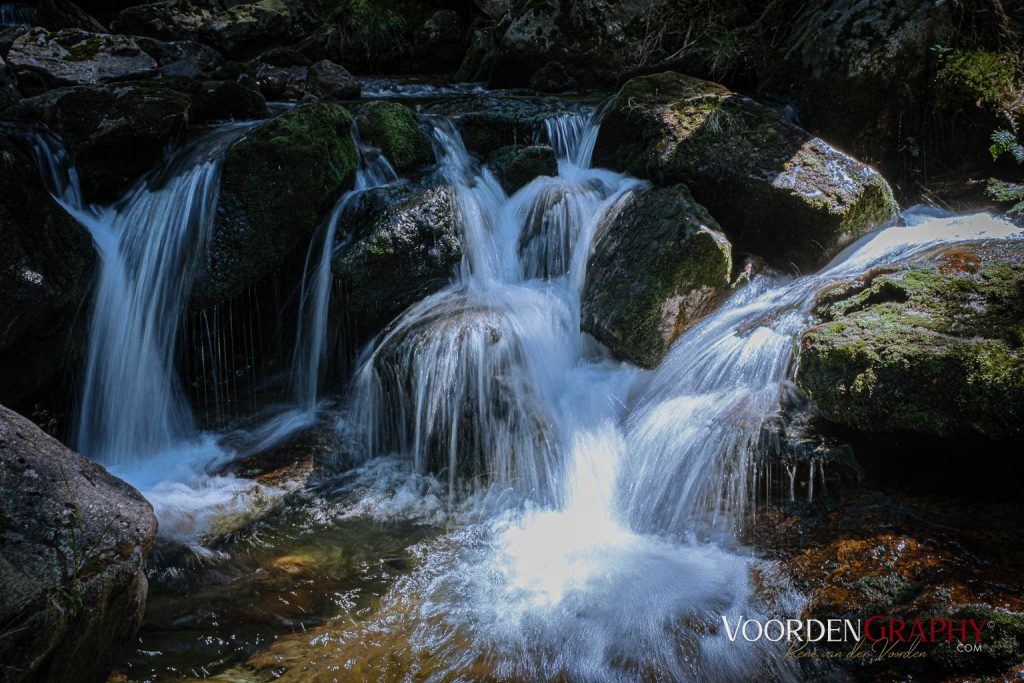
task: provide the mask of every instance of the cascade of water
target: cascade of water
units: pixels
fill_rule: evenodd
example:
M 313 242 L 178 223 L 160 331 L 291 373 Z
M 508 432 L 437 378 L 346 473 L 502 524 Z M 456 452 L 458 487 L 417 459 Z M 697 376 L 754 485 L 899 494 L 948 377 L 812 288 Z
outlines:
M 565 177 L 538 179 L 508 199 L 488 169 L 473 161 L 452 122 L 441 119 L 434 122 L 441 176 L 456 188 L 456 211 L 465 257 L 456 284 L 412 307 L 393 324 L 360 363 L 355 390 L 359 422 L 367 425 L 370 454 L 397 452 L 407 455 L 420 471 L 446 472 L 451 489 L 458 478 L 470 480 L 486 477 L 492 484 L 511 487 L 540 500 L 555 501 L 565 497 L 564 463 L 556 457 L 564 436 L 560 380 L 575 366 L 582 351 L 578 312 L 579 284 L 585 259 L 573 259 L 577 251 L 587 252 L 598 218 L 618 197 L 639 183 L 608 171 L 585 172 L 570 161 L 581 157 L 575 144 L 589 136 L 575 133 L 588 119 L 579 116 L 581 123 L 553 126 L 553 140 L 566 151 L 565 166 L 575 170 Z M 524 237 L 523 225 L 529 223 L 529 235 Z
M 296 348 L 293 357 L 291 377 L 295 401 L 300 411 L 311 421 L 315 418 L 319 381 L 322 370 L 330 297 L 332 255 L 344 245 L 335 245 L 335 236 L 346 210 L 367 190 L 381 187 L 398 180 L 397 174 L 384 155 L 373 149 L 366 148 L 359 144 L 358 132 L 353 126 L 353 134 L 357 142 L 358 161 L 354 188 L 341 196 L 311 242 L 306 259 L 302 283 Z
M 184 147 L 164 172 L 170 176 L 153 175 L 139 184 L 114 207 L 88 212 L 81 221 L 92 233 L 102 264 L 91 322 L 77 446 L 81 452 L 108 463 L 119 464 L 142 460 L 195 436 L 194 422 L 174 367 L 175 344 L 196 261 L 205 252 L 211 232 L 219 186 L 219 159 L 228 142 L 241 133 L 245 126 L 236 125 Z
M 37 16 L 37 12 L 36 8 L 28 5 L 16 4 L 0 4 L 0 28 L 7 27 L 15 27 L 19 26 L 30 27 L 35 23 Z

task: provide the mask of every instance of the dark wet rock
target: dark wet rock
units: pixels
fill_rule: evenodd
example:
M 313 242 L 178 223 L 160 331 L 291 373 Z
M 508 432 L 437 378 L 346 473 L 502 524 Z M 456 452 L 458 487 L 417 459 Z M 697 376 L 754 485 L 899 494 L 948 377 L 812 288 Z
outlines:
M 342 106 L 328 103 L 310 103 L 292 109 L 246 134 L 229 148 L 222 166 L 219 202 L 208 258 L 200 267 L 192 295 L 192 307 L 202 308 L 230 298 L 278 269 L 295 249 L 303 248 L 333 204 L 353 182 L 356 160 L 355 146 L 351 134 L 352 118 Z
M 88 12 L 88 8 L 83 8 L 86 3 L 75 3 L 68 0 L 36 0 L 35 4 L 36 14 L 33 24 L 50 30 L 75 29 L 93 32 L 106 33 L 107 30 L 104 25 Z
M 358 118 L 362 140 L 373 146 L 378 147 L 401 175 L 406 175 L 417 172 L 434 163 L 435 159 L 431 143 L 420 127 L 412 111 L 401 103 L 395 102 L 378 101 L 371 103 L 362 109 Z
M 494 53 L 496 44 L 495 39 L 495 27 L 488 22 L 477 20 L 471 27 L 469 31 L 468 45 L 462 60 L 452 79 L 457 82 L 486 81 L 493 68 Z
M 761 255 L 782 268 L 816 269 L 850 240 L 895 218 L 897 208 L 890 187 L 878 173 L 782 118 L 771 110 L 720 85 L 670 72 L 632 79 L 622 87 L 603 122 L 594 153 L 595 164 L 622 170 L 665 184 L 686 182 L 695 197 L 720 221 L 737 250 Z
M 557 153 L 548 145 L 512 145 L 498 150 L 489 157 L 488 165 L 507 193 L 511 195 L 534 179 L 540 176 L 556 176 L 558 172 Z
M 309 66 L 313 63 L 310 58 L 300 51 L 292 47 L 275 47 L 263 53 L 257 58 L 259 62 L 270 65 L 279 67 L 294 66 Z
M 530 81 L 530 87 L 535 90 L 554 93 L 565 92 L 576 88 L 576 80 L 568 71 L 564 65 L 559 62 L 552 61 L 547 63 L 534 74 Z
M 190 40 L 177 40 L 165 42 L 150 38 L 136 38 L 137 44 L 157 62 L 162 78 L 186 78 L 191 79 L 210 78 L 224 62 L 223 56 L 212 48 Z
M 343 67 L 328 60 L 321 60 L 308 67 L 306 75 L 306 86 L 309 91 L 320 98 L 328 99 L 349 100 L 359 98 L 361 91 L 361 84 Z
M 484 14 L 493 19 L 500 19 L 511 12 L 515 3 L 511 0 L 474 0 L 475 4 Z
M 449 100 L 433 105 L 428 109 L 429 113 L 444 115 L 453 118 L 459 129 L 467 149 L 485 157 L 506 146 L 530 144 L 543 129 L 545 119 L 559 114 L 572 112 L 574 108 L 568 103 L 552 99 L 538 99 L 507 97 L 462 97 Z
M 0 624 L 4 625 L 0 651 L 7 681 L 104 681 L 121 649 L 132 640 L 142 620 L 147 590 L 144 564 L 157 532 L 157 521 L 149 504 L 138 492 L 91 461 L 68 449 L 17 414 L 0 406 L 0 538 Z
M 298 65 L 280 66 L 260 61 L 256 64 L 255 71 L 256 82 L 260 90 L 269 100 L 292 100 L 328 99 L 345 100 L 357 99 L 361 92 L 361 85 L 346 69 L 328 60 L 321 60 L 309 66 Z
M 6 113 L 9 117 L 45 124 L 63 139 L 76 164 L 85 201 L 110 202 L 120 197 L 137 178 L 157 164 L 168 145 L 184 131 L 189 120 L 190 100 L 187 96 L 170 88 L 154 84 L 127 83 L 108 86 L 82 86 L 53 90 L 38 96 L 21 100 Z
M 14 41 L 5 59 L 16 73 L 28 72 L 39 75 L 48 86 L 87 85 L 144 78 L 155 73 L 157 68 L 155 60 L 143 51 L 132 37 L 121 35 L 100 34 L 71 29 L 67 29 L 51 33 L 41 28 L 35 28 Z
M 281 0 L 259 0 L 252 3 L 230 5 L 223 11 L 214 15 L 208 22 L 203 24 L 199 34 L 203 41 L 215 47 L 229 57 L 252 57 L 271 46 L 290 43 L 301 38 L 303 27 L 310 19 L 304 9 L 302 2 Z
M 787 23 L 791 34 L 784 39 L 786 60 L 774 69 L 762 88 L 794 100 L 802 125 L 872 163 L 894 158 L 910 137 L 923 142 L 922 131 L 915 129 L 930 89 L 935 55 L 930 48 L 950 45 L 956 33 L 953 5 L 922 0 L 834 0 L 830 2 L 809 4 Z
M 602 227 L 589 262 L 581 304 L 581 327 L 622 357 L 643 367 L 655 367 L 680 335 L 716 307 L 729 287 L 731 268 L 731 248 L 721 229 L 704 207 L 696 203 L 683 185 L 631 193 L 621 200 Z
M 237 81 L 212 81 L 189 81 L 187 86 L 172 86 L 188 94 L 191 99 L 190 119 L 192 123 L 199 122 L 237 120 L 250 120 L 264 118 L 268 115 L 266 100 L 260 92 Z
M 123 33 L 171 41 L 180 40 L 197 40 L 203 27 L 212 21 L 215 14 L 221 10 L 214 2 L 192 2 L 188 0 L 164 0 L 164 1 L 138 5 L 124 9 L 111 24 L 111 29 Z
M 0 110 L 4 109 L 19 97 L 17 86 L 17 79 L 13 71 L 9 69 L 1 56 L 0 59 Z
M 95 257 L 90 236 L 48 194 L 31 159 L 9 138 L 0 136 L 0 210 L 0 289 L 0 399 L 3 403 L 17 405 L 27 398 L 41 396 L 74 355 L 81 336 L 72 329 L 85 301 Z
M 1024 326 L 1024 265 L 1019 247 L 1009 245 L 1007 249 L 953 250 L 934 265 L 920 265 L 893 271 L 871 272 L 855 282 L 822 295 L 815 311 L 826 321 L 804 333 L 797 379 L 824 418 L 862 432 L 907 432 L 948 437 L 970 435 L 1016 440 L 1024 439 Z
M 381 329 L 406 307 L 447 285 L 463 255 L 454 216 L 454 192 L 450 186 L 419 187 L 406 185 L 396 188 L 385 188 L 367 193 L 349 224 L 358 226 L 357 232 L 349 237 L 352 242 L 331 261 L 335 278 L 344 288 L 346 313 L 366 335 Z
M 467 46 L 467 29 L 463 17 L 457 12 L 451 9 L 443 9 L 436 12 L 420 26 L 414 38 L 413 56 L 423 72 L 439 72 L 449 71 L 458 66 L 462 59 Z

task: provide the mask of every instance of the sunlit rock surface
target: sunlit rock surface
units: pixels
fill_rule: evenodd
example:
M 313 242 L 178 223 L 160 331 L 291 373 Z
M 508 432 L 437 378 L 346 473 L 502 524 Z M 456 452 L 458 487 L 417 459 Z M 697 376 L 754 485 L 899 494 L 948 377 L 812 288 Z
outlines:
M 813 270 L 856 237 L 893 219 L 897 209 L 889 184 L 877 172 L 785 120 L 771 110 L 720 85 L 671 72 L 632 79 L 620 89 L 602 125 L 594 153 L 595 163 L 651 179 L 660 184 L 687 183 L 694 196 L 719 220 L 737 250 L 761 255 L 780 268 Z

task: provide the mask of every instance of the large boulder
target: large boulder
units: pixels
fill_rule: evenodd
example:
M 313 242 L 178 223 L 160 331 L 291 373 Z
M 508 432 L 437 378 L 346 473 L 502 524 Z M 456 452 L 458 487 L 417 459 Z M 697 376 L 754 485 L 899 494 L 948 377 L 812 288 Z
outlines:
M 360 133 L 364 142 L 379 147 L 400 174 L 407 174 L 419 171 L 434 162 L 434 153 L 430 141 L 421 129 L 412 111 L 401 103 L 380 101 L 371 103 L 364 108 L 359 114 Z
M 10 117 L 45 124 L 62 138 L 74 159 L 82 186 L 83 198 L 87 201 L 110 202 L 120 197 L 137 178 L 158 164 L 167 147 L 186 129 L 190 113 L 190 97 L 170 88 L 153 84 L 130 83 L 107 86 L 82 86 L 53 90 L 37 96 L 20 100 L 5 113 Z
M 302 27 L 310 21 L 301 2 L 282 0 L 259 0 L 255 2 L 242 4 L 228 4 L 225 10 L 213 16 L 200 30 L 200 36 L 203 41 L 215 47 L 227 56 L 238 58 L 254 56 L 270 46 L 290 43 L 302 37 Z
M 84 304 L 95 257 L 90 235 L 51 198 L 41 182 L 35 165 L 11 138 L 0 137 L 0 217 L 0 296 L 0 402 L 16 405 L 31 397 L 41 397 L 72 355 L 79 335 L 72 332 L 73 323 Z
M 907 432 L 943 436 L 982 435 L 998 439 L 1024 439 L 1024 270 L 1019 244 L 999 248 L 958 250 L 933 265 L 919 265 L 888 272 L 872 272 L 857 282 L 825 294 L 816 309 L 825 322 L 807 331 L 802 338 L 797 381 L 825 418 L 867 432 Z
M 51 33 L 41 28 L 36 28 L 16 39 L 7 54 L 7 61 L 16 74 L 37 74 L 48 87 L 75 85 L 88 85 L 144 78 L 156 72 L 157 64 L 130 36 L 95 33 L 71 29 Z
M 620 201 L 602 227 L 589 262 L 581 303 L 581 327 L 622 357 L 645 368 L 656 367 L 679 336 L 716 307 L 728 290 L 732 266 L 730 244 L 706 209 L 696 202 L 683 185 L 629 193 Z
M 558 176 L 558 161 L 556 152 L 549 145 L 511 145 L 495 151 L 488 160 L 488 165 L 507 194 L 513 194 L 534 179 L 541 176 Z
M 141 622 L 147 591 L 144 563 L 158 530 L 152 507 L 138 492 L 91 461 L 73 452 L 14 412 L 0 406 L 0 599 L 0 654 L 6 681 L 105 681 L 122 647 L 131 642 Z
M 351 243 L 334 258 L 331 266 L 336 279 L 344 288 L 346 315 L 357 324 L 364 335 L 372 334 L 382 328 L 408 306 L 445 286 L 463 256 L 454 215 L 455 201 L 453 188 L 444 185 L 427 187 L 406 185 L 395 188 L 384 188 L 367 193 L 345 224 L 357 226 L 355 233 L 349 236 Z
M 157 62 L 162 78 L 211 78 L 224 62 L 224 57 L 214 49 L 191 40 L 174 40 L 165 42 L 151 38 L 137 38 L 136 43 Z
M 328 60 L 321 60 L 313 64 L 283 63 L 273 55 L 264 55 L 255 64 L 256 81 L 262 93 L 269 99 L 281 101 L 320 99 L 350 100 L 359 98 L 361 91 L 361 84 L 343 67 Z M 275 61 L 265 61 L 268 56 Z
M 795 103 L 802 125 L 872 163 L 895 160 L 899 150 L 911 143 L 923 143 L 921 114 L 931 89 L 936 55 L 932 48 L 952 45 L 957 23 L 954 4 L 929 0 L 833 0 L 808 4 L 786 23 L 789 33 L 782 37 L 784 59 L 781 64 L 772 64 L 762 88 Z
M 278 269 L 292 252 L 306 243 L 342 192 L 352 186 L 356 164 L 356 151 L 351 133 L 352 117 L 342 106 L 331 103 L 311 103 L 292 109 L 248 133 L 230 146 L 223 161 L 218 209 L 208 257 L 199 267 L 192 295 L 193 306 L 200 308 L 231 298 Z
M 219 6 L 211 2 L 193 2 L 189 0 L 162 0 L 162 1 L 129 7 L 122 10 L 111 24 L 113 30 L 123 33 L 171 41 L 178 40 L 197 40 L 203 27 L 210 23 L 220 10 Z
M 878 227 L 895 217 L 897 208 L 889 185 L 877 172 L 778 116 L 774 111 L 717 84 L 671 72 L 631 79 L 617 94 L 603 122 L 594 153 L 594 164 L 626 171 L 662 184 L 687 183 L 696 198 L 722 223 L 737 250 L 759 254 L 782 268 L 814 269 L 860 234 Z

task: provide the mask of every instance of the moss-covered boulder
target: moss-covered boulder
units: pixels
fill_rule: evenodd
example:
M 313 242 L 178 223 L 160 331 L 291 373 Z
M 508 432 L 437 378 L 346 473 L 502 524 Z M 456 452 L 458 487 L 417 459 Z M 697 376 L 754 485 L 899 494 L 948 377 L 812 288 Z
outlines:
M 631 193 L 621 200 L 602 229 L 588 265 L 581 305 L 581 327 L 624 358 L 643 367 L 651 368 L 657 365 L 682 333 L 715 308 L 728 288 L 731 269 L 731 247 L 718 225 L 705 208 L 696 202 L 683 185 Z
M 223 162 L 219 202 L 208 258 L 200 265 L 192 295 L 193 307 L 204 307 L 232 297 L 279 268 L 293 250 L 304 246 L 342 192 L 352 186 L 356 164 L 356 149 L 351 133 L 352 117 L 342 106 L 329 103 L 312 103 L 297 107 L 253 130 L 231 145 Z
M 1024 440 L 1024 264 L 1005 261 L 1005 250 L 995 250 L 996 257 L 986 261 L 986 254 L 959 253 L 934 265 L 921 265 L 890 272 L 878 273 L 824 295 L 815 310 L 826 321 L 803 334 L 797 381 L 823 415 L 831 421 L 869 432 L 904 431 L 943 436 L 979 434 L 996 439 Z
M 380 330 L 410 304 L 446 286 L 463 256 L 454 216 L 454 190 L 445 185 L 424 188 L 407 185 L 394 188 L 384 188 L 367 193 L 345 224 L 359 226 L 350 237 L 352 243 L 333 259 L 332 268 L 336 280 L 344 289 L 346 314 L 358 328 L 361 339 Z
M 359 115 L 360 131 L 364 142 L 379 147 L 398 172 L 404 175 L 417 172 L 434 163 L 434 153 L 431 143 L 420 127 L 412 111 L 401 103 L 380 101 L 368 104 Z
M 155 166 L 162 158 L 166 148 L 184 132 L 189 121 L 191 101 L 188 95 L 165 86 L 149 83 L 127 83 L 105 86 L 82 86 L 52 90 L 41 95 L 20 100 L 5 113 L 9 117 L 35 123 L 43 123 L 61 137 L 73 158 L 79 175 L 84 201 L 110 203 L 119 198 L 141 175 Z
M 488 165 L 506 192 L 511 195 L 534 179 L 541 176 L 556 176 L 558 172 L 558 163 L 556 151 L 548 145 L 512 145 L 498 150 L 488 158 Z
M 43 186 L 33 162 L 12 139 L 0 136 L 0 242 L 0 357 L 0 402 L 19 406 L 23 399 L 41 396 L 74 354 L 76 342 L 82 336 L 72 332 L 79 311 L 85 307 L 89 282 L 95 259 L 91 238 L 49 195 Z
M 721 222 L 737 250 L 761 255 L 777 266 L 809 270 L 821 265 L 835 252 L 856 237 L 894 218 L 897 208 L 890 187 L 878 173 L 778 116 L 774 111 L 717 84 L 671 72 L 634 78 L 621 88 L 603 122 L 594 153 L 594 164 L 626 171 L 662 184 L 686 183 L 695 197 Z

